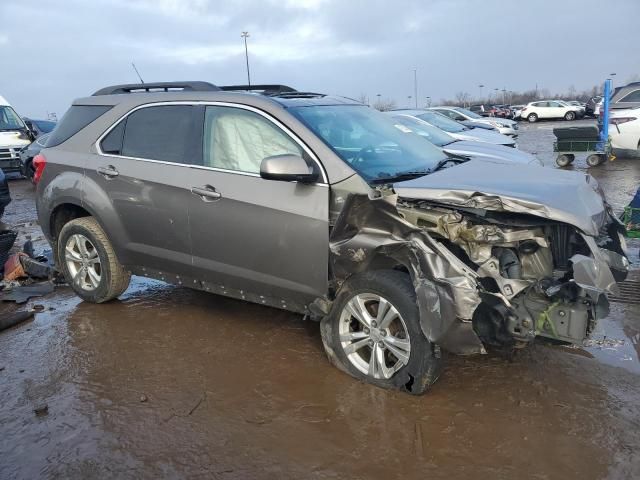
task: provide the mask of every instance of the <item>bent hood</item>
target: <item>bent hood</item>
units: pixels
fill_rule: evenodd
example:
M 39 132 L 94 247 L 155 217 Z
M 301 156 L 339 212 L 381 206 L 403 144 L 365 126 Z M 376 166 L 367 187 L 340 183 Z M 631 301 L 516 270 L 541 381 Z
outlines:
M 607 212 L 603 198 L 598 192 L 596 181 L 588 174 L 527 165 L 512 165 L 477 159 L 408 181 L 394 184 L 394 189 L 399 196 L 406 199 L 429 200 L 444 204 L 496 211 L 503 211 L 528 214 L 573 225 L 588 235 L 597 236 L 601 226 L 606 222 Z
M 23 137 L 20 131 L 0 131 L 0 147 L 22 147 L 28 145 L 32 141 Z
M 442 147 L 444 151 L 457 155 L 475 158 L 500 160 L 520 164 L 542 165 L 539 159 L 529 153 L 514 148 L 482 142 L 461 140 L 451 143 Z

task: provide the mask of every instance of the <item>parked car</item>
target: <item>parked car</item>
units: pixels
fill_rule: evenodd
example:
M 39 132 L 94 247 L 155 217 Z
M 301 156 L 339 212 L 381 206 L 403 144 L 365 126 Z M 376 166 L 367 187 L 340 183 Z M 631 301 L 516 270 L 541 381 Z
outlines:
M 588 116 L 595 116 L 596 105 L 602 100 L 602 96 L 594 96 L 586 103 L 585 108 L 585 115 Z
M 422 393 L 439 378 L 444 350 L 459 354 L 482 353 L 489 344 L 520 349 L 539 336 L 580 346 L 606 312 L 606 292 L 616 293 L 628 270 L 622 228 L 592 177 L 582 172 L 452 158 L 420 137 L 398 129 L 384 114 L 347 98 L 295 91 L 270 95 L 225 91 L 204 81 L 110 86 L 74 102 L 35 159 L 39 223 L 71 288 L 85 301 L 101 303 L 119 297 L 135 274 L 305 314 L 320 322 L 321 337 L 330 362 L 351 375 L 382 387 Z
M 480 141 L 512 147 L 516 147 L 515 140 L 511 137 L 506 136 L 494 131 L 481 128 L 475 128 L 468 127 L 445 116 L 437 112 L 430 110 L 414 110 L 407 109 L 403 110 L 393 110 L 396 112 L 400 112 L 420 119 L 448 133 L 458 140 L 463 140 Z
M 20 164 L 19 151 L 33 141 L 35 136 L 28 128 L 12 107 L 4 98 L 0 96 L 0 168 L 6 173 L 20 170 Z
M 582 113 L 579 107 L 568 105 L 559 100 L 547 100 L 528 103 L 521 113 L 521 117 L 528 120 L 530 122 L 535 122 L 541 119 L 564 119 L 570 121 L 580 117 Z
M 495 116 L 495 108 L 489 105 L 481 104 L 477 104 L 479 105 L 470 105 L 469 110 L 483 117 L 486 117 Z
M 526 105 L 512 105 L 510 107 L 512 111 L 512 119 L 517 120 L 521 118 L 521 114 L 522 110 L 525 106 Z
M 23 117 L 23 120 L 27 127 L 35 134 L 36 138 L 44 134 L 49 133 L 55 128 L 56 122 L 51 121 L 47 120 L 39 120 Z
M 612 94 L 610 102 L 610 109 L 626 109 L 640 106 L 640 82 L 632 82 L 625 86 L 617 87 Z
M 20 160 L 20 172 L 22 176 L 32 181 L 35 173 L 35 168 L 33 164 L 33 160 L 38 153 L 45 147 L 46 141 L 50 134 L 51 133 L 45 133 L 37 138 L 37 139 L 19 152 Z
M 437 112 L 450 118 L 451 119 L 461 123 L 467 127 L 488 126 L 495 128 L 501 134 L 514 137 L 518 135 L 518 127 L 517 122 L 508 119 L 488 118 L 483 117 L 471 111 L 461 107 L 443 106 L 433 107 L 429 109 Z
M 11 201 L 10 191 L 6 177 L 3 171 L 0 168 L 0 219 L 3 215 L 6 207 Z
M 516 149 L 484 142 L 459 140 L 446 132 L 416 117 L 392 111 L 384 113 L 391 117 L 398 127 L 406 128 L 424 138 L 433 144 L 443 149 L 446 154 L 473 159 L 494 160 L 533 165 L 542 165 L 541 161 L 529 153 Z
M 609 121 L 609 137 L 611 141 L 611 146 L 613 149 L 622 150 L 636 154 L 640 154 L 640 106 L 635 108 L 625 110 L 619 109 L 611 111 Z

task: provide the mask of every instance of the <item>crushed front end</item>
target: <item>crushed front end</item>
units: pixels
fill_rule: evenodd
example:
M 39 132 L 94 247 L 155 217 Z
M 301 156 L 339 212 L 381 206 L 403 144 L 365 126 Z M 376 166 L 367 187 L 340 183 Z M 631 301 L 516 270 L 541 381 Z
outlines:
M 351 274 L 370 268 L 386 268 L 400 264 L 411 275 L 416 291 L 422 329 L 427 338 L 444 349 L 457 354 L 485 353 L 485 346 L 518 348 L 528 345 L 537 335 L 562 342 L 581 344 L 593 330 L 597 321 L 608 314 L 607 293 L 617 294 L 617 283 L 626 277 L 629 266 L 620 224 L 603 201 L 604 213 L 599 216 L 600 232 L 595 236 L 587 235 L 574 226 L 557 220 L 496 207 L 477 208 L 478 202 L 455 205 L 429 200 L 398 197 L 393 191 L 379 192 L 375 196 L 354 195 L 349 198 L 333 230 L 331 239 L 332 271 L 338 285 Z

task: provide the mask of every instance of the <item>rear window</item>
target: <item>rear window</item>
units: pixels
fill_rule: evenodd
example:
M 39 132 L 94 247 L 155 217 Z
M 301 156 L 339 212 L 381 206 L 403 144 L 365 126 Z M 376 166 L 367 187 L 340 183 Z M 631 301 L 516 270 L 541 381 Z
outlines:
M 181 163 L 191 163 L 198 158 L 193 147 L 197 138 L 197 132 L 195 121 L 194 107 L 189 105 L 169 105 L 143 108 L 132 113 L 127 117 L 124 132 L 121 155 L 131 157 Z M 113 144 L 106 146 L 114 151 Z
M 67 111 L 48 137 L 46 146 L 51 147 L 59 145 L 67 140 L 112 108 L 111 106 L 76 105 L 72 105 Z

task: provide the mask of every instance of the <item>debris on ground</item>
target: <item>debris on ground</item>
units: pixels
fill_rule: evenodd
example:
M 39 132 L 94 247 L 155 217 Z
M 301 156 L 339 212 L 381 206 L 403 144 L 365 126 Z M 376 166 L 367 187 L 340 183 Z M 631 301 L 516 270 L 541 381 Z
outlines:
M 6 302 L 7 301 L 12 301 L 21 304 L 26 302 L 31 298 L 46 295 L 54 291 L 54 284 L 51 282 L 43 282 L 29 285 L 20 285 L 9 287 L 0 294 L 0 301 Z
M 29 319 L 33 317 L 35 311 L 18 311 L 14 312 L 0 316 L 0 331 L 10 328 Z
M 43 404 L 38 406 L 33 410 L 37 417 L 38 416 L 43 416 L 48 415 L 48 406 L 47 404 Z

